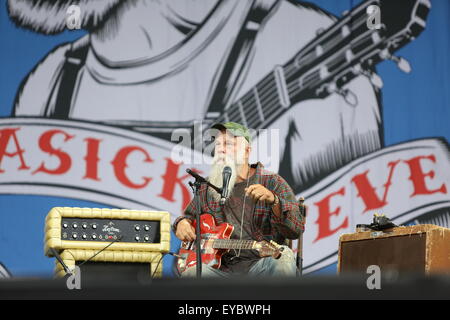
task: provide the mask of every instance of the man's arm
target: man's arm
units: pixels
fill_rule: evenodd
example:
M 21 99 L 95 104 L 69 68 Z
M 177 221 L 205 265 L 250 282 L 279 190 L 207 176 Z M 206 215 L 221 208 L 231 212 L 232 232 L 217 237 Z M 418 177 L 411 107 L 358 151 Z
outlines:
M 280 176 L 276 174 L 271 180 L 270 189 L 280 201 L 277 205 L 276 202 L 272 208 L 271 225 L 278 230 L 278 232 L 287 238 L 292 239 L 298 238 L 304 230 L 304 219 L 300 213 L 299 204 L 292 190 L 285 180 Z
M 172 226 L 172 229 L 174 233 L 176 233 L 178 224 L 183 220 L 189 220 L 189 222 L 192 222 L 193 221 L 195 216 L 194 217 L 195 211 L 194 200 L 192 200 L 185 209 L 183 215 L 177 217 Z
M 285 180 L 281 176 L 274 174 L 264 183 L 266 186 L 259 184 L 252 185 L 245 189 L 247 195 L 251 197 L 255 201 L 264 201 L 267 205 L 271 206 L 271 225 L 286 238 L 293 239 L 298 238 L 300 234 L 304 229 L 304 219 L 300 213 L 299 204 L 292 190 Z
M 174 222 L 172 226 L 172 230 L 179 239 L 183 241 L 194 241 L 196 237 L 195 229 L 192 225 L 192 223 L 195 219 L 197 213 L 196 202 L 195 197 L 188 205 L 185 209 L 183 215 L 179 216 Z M 200 188 L 200 198 L 203 198 L 203 194 L 206 192 L 207 188 L 204 183 Z

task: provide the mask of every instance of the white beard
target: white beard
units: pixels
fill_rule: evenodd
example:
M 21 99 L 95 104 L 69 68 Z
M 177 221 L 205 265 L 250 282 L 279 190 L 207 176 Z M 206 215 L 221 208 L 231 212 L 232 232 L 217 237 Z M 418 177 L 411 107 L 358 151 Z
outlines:
M 22 27 L 28 28 L 36 32 L 47 34 L 54 34 L 62 32 L 67 29 L 66 26 L 67 10 L 70 5 L 74 4 L 78 5 L 82 8 L 80 17 L 81 19 L 81 28 L 91 31 L 96 29 L 103 23 L 105 19 L 111 17 L 112 13 L 122 4 L 119 0 L 104 0 L 100 1 L 82 0 L 73 1 L 69 0 L 63 0 L 53 1 L 45 0 L 41 1 L 17 0 L 8 0 L 8 9 L 9 15 L 16 24 Z M 129 4 L 135 3 L 132 0 Z
M 214 157 L 213 163 L 208 177 L 208 181 L 212 184 L 222 189 L 223 183 L 223 175 L 222 177 L 223 169 L 227 166 L 231 167 L 232 172 L 231 177 L 228 186 L 228 195 L 231 195 L 235 184 L 238 172 L 241 172 L 242 164 L 238 164 L 230 157 L 226 156 L 224 161 L 219 161 L 218 157 Z M 217 201 L 221 200 L 221 195 L 217 192 L 211 188 L 209 188 L 209 194 Z

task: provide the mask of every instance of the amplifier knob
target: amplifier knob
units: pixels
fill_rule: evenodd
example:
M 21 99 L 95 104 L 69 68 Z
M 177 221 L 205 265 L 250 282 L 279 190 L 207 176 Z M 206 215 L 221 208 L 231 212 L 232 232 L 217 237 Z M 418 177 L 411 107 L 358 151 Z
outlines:
M 73 239 L 76 239 L 78 237 L 77 233 L 73 233 L 72 236 Z
M 92 227 L 93 229 L 97 229 L 97 225 L 95 224 L 93 224 Z
M 85 223 L 83 223 L 82 226 L 83 229 L 87 229 L 88 225 Z
M 147 236 L 145 236 L 144 239 L 147 243 L 149 241 L 149 237 Z
M 82 237 L 83 239 L 87 239 L 87 235 L 85 234 L 83 234 Z
M 140 226 L 138 225 L 136 225 L 135 228 L 136 231 L 139 231 L 140 230 Z
M 96 234 L 92 234 L 91 238 L 92 236 L 92 239 L 95 239 L 93 240 L 97 239 L 97 235 Z
M 136 236 L 135 239 L 138 243 L 140 241 L 140 237 L 138 236 Z
M 73 223 L 72 227 L 75 229 L 78 227 L 77 223 Z
M 149 231 L 150 230 L 150 226 L 146 225 L 145 225 L 144 229 L 146 230 L 144 231 Z
M 63 223 L 63 228 L 68 228 L 68 224 L 67 223 Z

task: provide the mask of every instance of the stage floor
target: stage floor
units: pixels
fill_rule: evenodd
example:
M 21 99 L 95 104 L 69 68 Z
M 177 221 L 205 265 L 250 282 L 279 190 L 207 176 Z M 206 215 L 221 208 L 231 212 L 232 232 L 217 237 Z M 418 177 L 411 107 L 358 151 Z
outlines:
M 380 289 L 368 289 L 368 276 L 313 276 L 298 278 L 243 278 L 221 279 L 181 279 L 169 278 L 139 281 L 123 280 L 116 278 L 109 281 L 90 279 L 84 279 L 81 283 L 81 289 L 68 289 L 66 279 L 58 279 L 20 278 L 0 280 L 0 299 L 139 299 L 162 300 L 217 300 L 221 301 L 234 300 L 292 300 L 315 299 L 450 299 L 450 276 L 433 276 L 427 277 L 411 275 L 397 279 L 380 279 Z

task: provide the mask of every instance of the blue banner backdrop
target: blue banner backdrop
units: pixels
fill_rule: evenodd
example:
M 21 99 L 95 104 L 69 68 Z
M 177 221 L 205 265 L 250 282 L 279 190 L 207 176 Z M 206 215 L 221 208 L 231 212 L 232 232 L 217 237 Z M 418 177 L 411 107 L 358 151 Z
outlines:
M 47 1 L 42 1 L 40 8 L 24 5 L 28 1 L 0 0 L 0 35 L 2 42 L 0 53 L 0 207 L 0 261 L 15 275 L 52 275 L 54 262 L 43 254 L 44 223 L 46 214 L 54 206 L 145 209 L 169 210 L 174 217 L 182 213 L 182 208 L 191 197 L 181 185 L 180 170 L 175 172 L 173 180 L 168 181 L 167 175 L 177 164 L 148 152 L 156 167 L 153 183 L 160 189 L 155 193 L 139 194 L 138 184 L 143 184 L 143 171 L 128 172 L 129 188 L 105 171 L 119 147 L 140 139 L 138 135 L 150 137 L 144 142 L 163 149 L 166 140 L 159 135 L 141 130 L 154 119 L 168 128 L 176 127 L 188 114 L 195 120 L 203 119 L 195 105 L 205 106 L 218 73 L 209 74 L 206 65 L 220 65 L 213 59 L 204 59 L 205 67 L 193 61 L 182 71 L 176 69 L 176 62 L 163 49 L 157 54 L 159 67 L 153 79 L 165 78 L 167 71 L 178 75 L 159 82 L 159 87 L 137 87 L 151 82 L 138 80 L 155 70 L 148 69 L 130 74 L 106 68 L 97 61 L 127 61 L 129 52 L 126 47 L 140 49 L 133 44 L 143 39 L 131 35 L 119 43 L 108 43 L 108 29 L 101 36 L 88 25 L 87 30 L 70 30 L 46 25 L 38 15 L 57 16 Z M 293 170 L 289 181 L 298 195 L 305 195 L 312 212 L 307 225 L 305 260 L 307 272 L 336 272 L 336 250 L 339 233 L 352 232 L 356 223 L 369 223 L 373 212 L 380 211 L 402 223 L 436 223 L 450 228 L 450 215 L 447 209 L 449 201 L 448 141 L 450 132 L 450 3 L 446 0 L 433 0 L 424 30 L 394 53 L 410 61 L 411 73 L 402 72 L 393 61 L 382 61 L 373 68 L 382 80 L 382 89 L 360 76 L 347 86 L 356 94 L 360 105 L 352 106 L 337 94 L 321 98 L 323 102 L 350 111 L 311 113 L 308 107 L 314 103 L 304 98 L 305 109 L 291 109 L 286 119 L 306 118 L 324 131 L 334 130 L 334 123 L 321 120 L 328 118 L 339 119 L 337 123 L 352 123 L 341 128 L 361 150 L 348 159 L 326 171 L 318 163 L 302 168 L 311 158 L 303 157 L 298 150 L 312 150 L 316 144 L 329 149 L 331 140 L 325 136 L 304 145 L 293 143 L 292 162 L 299 161 L 299 172 L 309 172 L 318 166 L 321 173 L 311 180 Z M 334 0 L 312 0 L 308 2 L 280 1 L 262 23 L 254 44 L 256 51 L 247 70 L 246 79 L 235 91 L 235 98 L 239 98 L 277 65 L 283 65 L 314 38 L 320 28 L 328 27 L 346 11 L 353 10 L 366 1 Z M 70 131 L 78 123 L 92 123 L 92 133 L 104 126 L 131 131 L 137 135 L 104 155 L 97 176 L 105 185 L 94 185 L 95 181 L 85 181 L 76 173 L 85 174 L 81 167 L 86 151 L 83 140 L 75 141 L 82 134 Z M 58 72 L 69 44 L 83 38 L 93 42 L 97 52 L 89 51 L 86 60 L 87 71 L 77 80 L 76 99 L 69 100 L 72 107 L 65 116 L 54 116 L 58 107 L 52 105 L 53 90 L 58 90 Z M 195 33 L 196 28 L 210 30 L 221 41 L 207 43 L 217 52 L 227 52 L 226 35 L 222 35 L 209 20 L 227 17 L 219 26 L 229 35 L 236 31 L 231 27 L 241 21 L 240 13 L 251 8 L 233 1 L 224 1 L 207 12 L 192 3 L 176 13 L 190 11 L 189 18 L 200 19 L 198 23 L 177 24 L 180 33 L 192 42 L 201 32 Z M 121 8 L 113 1 L 111 7 L 97 10 L 116 10 L 103 15 L 104 20 L 112 20 L 120 14 L 123 21 L 109 24 L 109 28 L 118 28 L 116 39 L 120 36 L 128 19 L 135 19 L 132 1 Z M 56 150 L 65 150 L 73 159 L 73 171 L 63 173 L 57 178 L 37 171 L 40 163 L 46 163 L 50 172 L 58 166 Z M 55 133 L 52 152 L 44 153 L 36 149 L 39 139 L 47 130 L 59 130 L 60 136 Z M 109 201 L 110 197 L 97 201 L 95 190 L 101 191 L 107 183 L 118 184 L 116 189 L 108 191 L 110 195 L 127 195 L 128 202 Z M 148 98 L 146 92 L 162 95 L 157 101 L 168 100 L 168 107 L 158 105 L 147 118 L 142 106 Z M 95 135 L 83 137 L 96 139 L 111 148 L 117 143 L 112 136 L 99 137 Z M 173 257 L 164 258 L 164 275 L 171 276 Z M 128 99 L 124 114 L 117 112 L 109 95 L 121 104 Z M 301 124 L 296 128 L 304 138 L 317 134 L 308 128 L 303 131 Z M 45 118 L 57 118 L 66 121 L 67 127 L 57 125 Z M 159 36 L 151 34 L 153 48 L 157 53 Z M 133 163 L 142 163 L 145 150 L 133 159 L 128 159 Z M 180 242 L 172 235 L 172 252 L 177 250 Z M 349 196 L 345 204 L 338 203 L 336 195 Z M 90 11 L 89 1 L 73 1 Z M 272 128 L 296 126 L 291 120 L 288 125 L 272 124 Z M 68 188 L 47 187 L 61 185 L 64 180 L 70 181 Z M 169 119 L 157 114 L 180 113 Z M 402 186 L 408 190 L 409 194 L 395 193 Z M 68 139 L 73 142 L 71 154 L 66 148 Z M 64 18 L 66 13 L 64 5 L 72 2 L 60 1 Z M 273 168 L 282 174 L 282 165 L 275 164 Z M 397 197 L 406 203 L 394 203 L 391 197 Z M 39 30 L 52 30 L 54 34 L 41 34 Z M 257 64 L 266 66 L 259 72 L 254 70 Z M 370 186 L 375 186 L 374 197 L 370 198 Z M 90 193 L 80 193 L 81 188 L 90 188 Z M 173 35 L 158 32 L 169 40 Z M 310 155 L 319 155 L 322 151 L 318 149 Z M 27 176 L 27 170 L 19 170 L 21 166 L 30 168 Z M 212 57 L 214 52 L 210 50 L 205 57 Z M 289 133 L 280 131 L 280 139 Z M 360 140 L 352 140 L 356 131 Z M 108 94 L 108 84 L 115 89 Z M 425 206 L 430 206 L 428 211 L 419 211 Z M 383 149 L 393 157 L 387 159 Z M 107 102 L 96 101 L 96 95 Z M 174 35 L 175 45 L 180 35 Z M 372 175 L 382 175 L 379 181 Z M 178 77 L 180 82 L 169 82 Z M 185 54 L 180 46 L 179 55 Z M 141 9 L 139 15 L 148 14 Z M 176 7 L 175 1 L 167 2 Z M 388 182 L 392 183 L 391 195 Z

